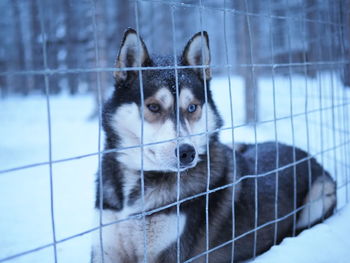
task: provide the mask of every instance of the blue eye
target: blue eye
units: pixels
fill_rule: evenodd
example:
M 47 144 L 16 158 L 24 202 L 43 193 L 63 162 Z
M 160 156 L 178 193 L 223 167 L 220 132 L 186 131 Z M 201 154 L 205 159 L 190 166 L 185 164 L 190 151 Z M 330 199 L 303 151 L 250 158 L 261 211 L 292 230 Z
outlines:
M 156 113 L 160 112 L 160 105 L 155 103 L 151 103 L 153 104 L 148 104 L 147 106 L 150 111 Z
M 197 105 L 193 104 L 190 104 L 187 109 L 188 112 L 191 113 L 195 112 L 197 108 Z

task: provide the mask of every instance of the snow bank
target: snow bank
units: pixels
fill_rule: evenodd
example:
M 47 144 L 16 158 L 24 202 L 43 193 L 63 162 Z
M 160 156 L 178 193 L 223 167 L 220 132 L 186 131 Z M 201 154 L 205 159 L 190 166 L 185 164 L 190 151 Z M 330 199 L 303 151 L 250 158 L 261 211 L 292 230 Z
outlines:
M 304 231 L 298 236 L 294 238 L 287 238 L 283 240 L 281 244 L 273 247 L 268 251 L 251 262 L 258 263 L 310 263 L 314 262 L 321 263 L 346 263 L 350 262 L 350 205 L 348 204 L 329 219 L 324 222 Z

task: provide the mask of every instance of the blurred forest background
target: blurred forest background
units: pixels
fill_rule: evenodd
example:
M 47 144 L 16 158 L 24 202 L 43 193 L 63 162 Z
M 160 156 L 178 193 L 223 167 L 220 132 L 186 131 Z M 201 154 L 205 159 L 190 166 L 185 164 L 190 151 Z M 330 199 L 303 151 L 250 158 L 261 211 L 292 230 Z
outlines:
M 213 70 L 215 74 L 231 74 L 239 74 L 244 78 L 246 85 L 246 98 L 250 99 L 255 90 L 251 64 L 256 65 L 253 70 L 256 77 L 266 73 L 270 75 L 277 64 L 286 70 L 279 70 L 277 74 L 288 74 L 289 70 L 312 77 L 324 70 L 339 72 L 346 87 L 350 85 L 349 61 L 350 53 L 350 0 L 269 0 L 259 1 L 189 0 L 177 1 L 149 0 L 133 1 L 99 0 L 32 0 L 28 1 L 16 0 L 1 0 L 0 5 L 2 12 L 0 19 L 0 97 L 16 94 L 23 95 L 45 93 L 44 75 L 49 68 L 49 89 L 51 94 L 66 93 L 73 94 L 97 91 L 95 68 L 111 68 L 105 72 L 99 71 L 102 90 L 108 90 L 113 84 L 111 72 L 124 30 L 128 27 L 138 28 L 151 53 L 172 54 L 174 43 L 178 54 L 190 37 L 202 29 L 209 31 Z M 43 40 L 46 41 L 47 68 L 44 67 Z M 175 19 L 175 34 L 173 39 L 172 11 Z M 45 34 L 43 34 L 40 24 L 40 14 L 42 16 Z M 292 63 L 296 66 L 287 67 L 282 65 Z M 96 57 L 96 44 L 98 53 Z

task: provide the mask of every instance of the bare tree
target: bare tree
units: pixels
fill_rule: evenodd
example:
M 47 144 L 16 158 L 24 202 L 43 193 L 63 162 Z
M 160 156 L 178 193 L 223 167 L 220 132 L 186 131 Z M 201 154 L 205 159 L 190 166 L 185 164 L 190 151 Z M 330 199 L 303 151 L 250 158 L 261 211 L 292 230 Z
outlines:
M 342 75 L 343 85 L 348 88 L 350 88 L 350 61 L 349 63 L 350 57 L 350 12 L 349 14 L 350 1 L 348 0 L 341 6 L 341 9 L 340 11 L 342 16 L 342 25 L 344 25 L 342 32 L 342 37 L 341 41 L 343 41 L 342 45 L 344 46 L 345 58 L 343 59 L 347 60 L 347 63 L 344 63 L 343 73 Z
M 68 0 L 64 0 L 63 3 L 64 13 L 63 11 L 64 17 L 64 22 L 62 26 L 64 27 L 66 42 L 64 50 L 65 58 L 66 67 L 70 69 L 77 67 L 74 57 L 77 53 L 76 46 L 77 46 L 76 35 L 76 29 L 77 27 L 75 19 L 77 17 L 72 8 L 72 2 Z M 76 94 L 78 89 L 78 85 L 77 76 L 74 74 L 68 74 L 66 77 L 69 91 L 72 95 Z
M 252 123 L 257 121 L 258 97 L 258 90 L 256 84 L 257 82 L 255 78 L 257 77 L 253 71 L 252 64 L 252 60 L 253 54 L 251 54 L 250 47 L 255 45 L 254 42 L 258 39 L 251 37 L 254 34 L 249 34 L 249 30 L 255 33 L 258 31 L 255 27 L 248 27 L 248 18 L 246 14 L 242 15 L 237 15 L 235 23 L 236 25 L 237 31 L 235 39 L 239 39 L 240 43 L 239 47 L 237 49 L 237 56 L 239 64 L 244 64 L 249 65 L 240 67 L 240 73 L 244 80 L 245 94 L 245 119 L 246 123 Z M 235 9 L 247 12 L 248 6 L 247 8 L 245 0 L 240 0 L 235 3 Z
M 14 30 L 14 35 L 15 39 L 14 43 L 16 47 L 17 52 L 15 60 L 15 64 L 14 66 L 16 70 L 25 70 L 25 56 L 23 36 L 22 24 L 20 10 L 19 2 L 17 0 L 13 0 L 11 3 L 12 13 L 13 11 L 13 17 L 15 25 Z M 26 85 L 21 85 L 21 83 L 15 78 L 13 78 L 12 87 L 15 93 L 19 92 L 17 93 L 27 94 L 27 92 Z

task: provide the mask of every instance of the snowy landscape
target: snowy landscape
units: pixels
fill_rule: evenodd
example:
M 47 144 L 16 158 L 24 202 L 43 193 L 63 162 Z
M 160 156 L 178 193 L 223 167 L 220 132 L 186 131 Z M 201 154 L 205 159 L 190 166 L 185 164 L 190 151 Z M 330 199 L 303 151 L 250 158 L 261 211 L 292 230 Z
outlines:
M 1 0 L 0 10 L 7 10 L 0 15 L 0 254 L 0 262 L 33 263 L 55 263 L 53 244 L 57 244 L 57 263 L 90 263 L 91 238 L 98 230 L 93 213 L 96 173 L 98 169 L 99 151 L 103 147 L 104 139 L 96 112 L 96 88 L 100 83 L 102 95 L 111 93 L 113 65 L 125 30 L 130 27 L 136 29 L 150 52 L 158 55 L 181 54 L 187 41 L 197 32 L 204 30 L 208 32 L 210 43 L 211 65 L 214 77 L 211 83 L 214 99 L 225 122 L 220 134 L 221 141 L 228 144 L 243 142 L 251 143 L 277 140 L 306 150 L 323 165 L 336 181 L 338 202 L 335 216 L 295 237 L 288 238 L 251 262 L 262 263 L 314 263 L 350 263 L 350 68 L 350 23 L 349 0 L 332 1 L 296 0 L 253 1 L 199 0 L 128 0 L 76 0 L 72 1 L 38 0 L 27 1 L 13 0 Z M 256 107 L 257 123 L 252 122 L 251 114 L 244 114 Z M 50 119 L 45 91 L 49 89 Z M 254 80 L 258 89 L 256 102 L 254 100 Z M 251 79 L 251 73 L 256 74 L 256 79 Z
M 325 222 L 303 233 L 295 238 L 289 238 L 254 261 L 260 262 L 349 262 L 350 207 L 347 203 L 349 196 L 350 156 L 350 135 L 349 117 L 350 89 L 344 89 L 334 74 L 321 74 L 317 79 L 307 79 L 302 75 L 283 76 L 267 77 L 259 79 L 259 121 L 256 127 L 257 142 L 275 140 L 276 134 L 278 140 L 290 144 L 294 142 L 297 147 L 307 150 L 307 125 L 304 111 L 308 111 L 309 151 L 320 161 L 338 182 L 338 203 L 337 214 Z M 45 245 L 53 244 L 50 203 L 50 183 L 49 146 L 46 99 L 43 95 L 32 95 L 27 97 L 11 96 L 0 101 L 0 210 L 0 261 L 19 253 L 43 247 L 39 250 L 8 261 L 9 262 L 54 262 L 53 247 Z M 58 262 L 89 262 L 91 237 L 92 232 L 70 239 L 68 238 L 96 227 L 93 223 L 94 182 L 98 164 L 98 119 L 88 119 L 94 107 L 94 99 L 91 94 L 71 96 L 61 94 L 50 97 L 51 112 L 53 197 L 56 241 L 68 240 L 57 244 Z M 230 144 L 232 137 L 230 106 L 229 85 L 232 92 L 232 110 L 235 142 L 255 142 L 254 125 L 244 125 L 244 103 L 243 80 L 236 76 L 230 76 L 231 86 L 226 76 L 213 78 L 212 85 L 214 98 L 225 121 L 224 129 L 221 133 L 221 140 Z M 24 169 L 12 170 L 10 169 L 28 165 L 34 166 Z M 273 86 L 275 86 L 275 112 L 273 100 Z M 294 117 L 290 119 L 291 111 Z M 277 132 L 275 130 L 275 117 Z

